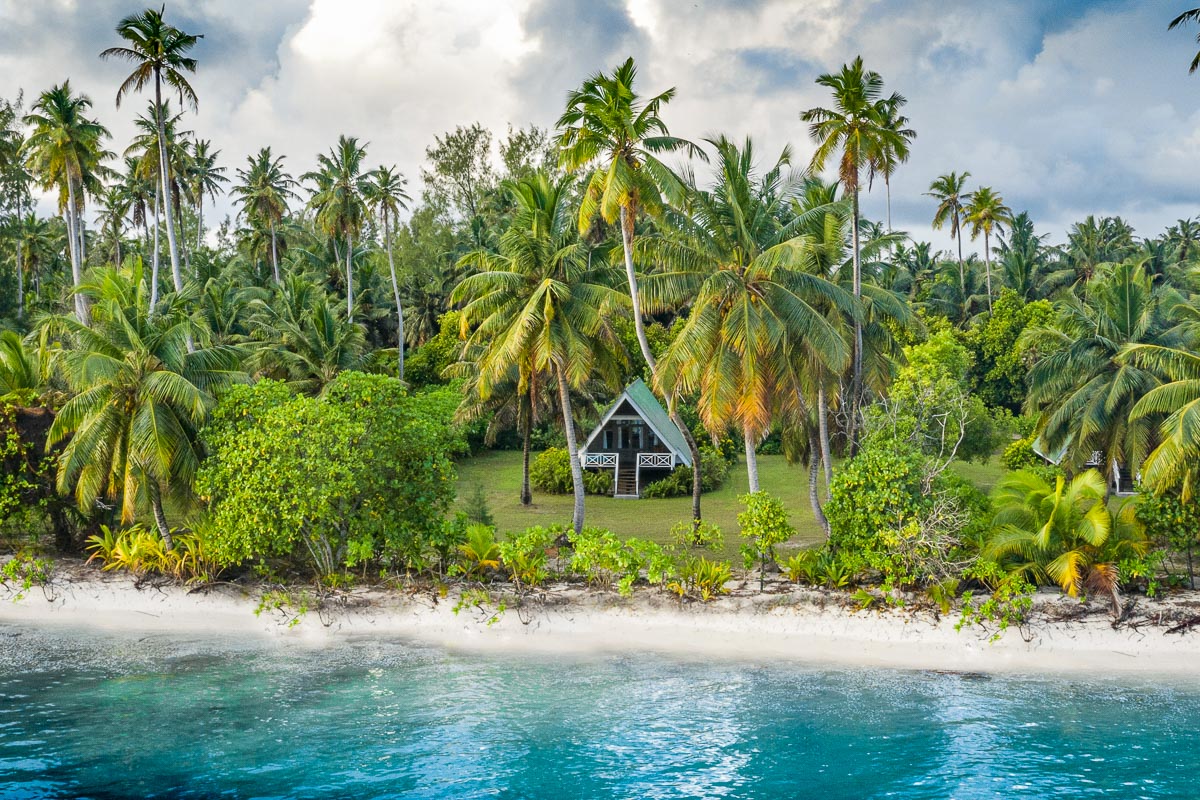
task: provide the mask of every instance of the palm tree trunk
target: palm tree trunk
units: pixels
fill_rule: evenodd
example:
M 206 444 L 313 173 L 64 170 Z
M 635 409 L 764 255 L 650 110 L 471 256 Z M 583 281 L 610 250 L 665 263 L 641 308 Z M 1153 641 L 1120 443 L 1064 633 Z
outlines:
M 573 528 L 577 535 L 582 532 L 584 521 L 584 483 L 573 419 L 568 383 L 561 367 L 556 367 L 555 371 L 559 390 L 565 432 L 568 448 L 574 493 Z
M 181 204 L 176 207 L 177 220 L 181 234 L 179 240 L 179 246 L 183 255 L 184 267 L 192 278 L 198 279 L 198 276 L 192 273 L 190 259 L 190 248 L 187 243 L 187 238 L 185 234 L 185 228 L 182 213 L 182 206 Z M 171 204 L 175 207 L 175 202 Z
M 954 228 L 953 232 L 957 241 L 959 267 L 960 273 L 960 294 L 965 297 L 965 263 L 963 258 L 961 238 L 962 232 L 957 210 L 955 210 Z
M 814 516 L 826 534 L 830 533 L 828 520 L 824 514 L 818 491 L 819 463 L 819 453 L 816 442 L 810 432 L 809 441 L 809 497 Z
M 346 262 L 346 283 L 347 305 L 347 317 L 349 321 L 353 322 L 353 285 L 352 262 L 353 240 L 352 235 L 348 231 L 346 241 L 347 245 Z
M 657 363 L 650 348 L 640 308 L 640 295 L 632 257 L 633 235 L 633 221 L 626 206 L 620 208 L 620 216 L 624 261 L 633 309 L 633 316 L 640 349 L 650 371 L 653 383 L 657 373 Z M 698 528 L 701 520 L 701 503 L 702 485 L 701 458 L 697 442 L 677 411 L 673 402 L 668 401 L 669 415 L 672 421 L 683 435 L 687 444 L 693 467 L 692 506 L 693 528 Z
M 202 245 L 204 228 L 203 221 L 203 191 L 199 196 L 197 204 L 197 215 L 198 219 L 195 249 L 198 251 Z
M 162 503 L 160 488 L 156 479 L 150 478 L 148 482 L 148 489 L 155 525 L 163 541 L 165 549 L 173 550 L 173 540 L 166 519 Z
M 986 286 L 988 298 L 988 306 L 989 314 L 992 310 L 992 288 L 990 264 L 990 245 L 989 234 L 985 229 L 985 260 Z
M 78 223 L 76 197 L 74 178 L 68 174 L 67 178 L 68 198 L 67 216 L 68 237 L 69 241 L 73 283 L 75 289 L 78 290 L 82 282 L 82 265 L 76 232 Z M 90 326 L 90 313 L 86 297 L 78 293 L 74 295 L 76 316 L 79 322 L 86 326 Z
M 24 314 L 24 283 L 23 248 L 23 221 L 21 217 L 21 209 L 19 204 L 17 219 L 18 223 L 17 234 L 17 244 L 15 256 L 15 260 L 17 277 L 17 303 L 16 316 L 18 321 L 23 320 Z
M 164 214 L 166 221 L 167 237 L 171 261 L 173 282 L 177 292 L 182 292 L 183 286 L 173 218 L 169 205 L 170 201 L 170 173 L 165 138 L 165 122 L 162 111 L 161 90 L 161 74 L 156 67 L 155 79 L 156 106 L 155 110 L 158 133 L 158 144 L 160 168 L 160 183 L 164 201 Z
M 152 317 L 158 300 L 159 292 L 160 268 L 160 190 L 156 189 L 153 196 L 154 208 L 154 227 L 150 305 L 149 310 L 149 316 Z
M 818 388 L 818 421 L 820 452 L 822 462 L 824 467 L 826 500 L 831 499 L 832 469 L 830 438 L 828 419 L 828 400 L 825 387 L 822 382 Z
M 274 221 L 272 220 L 270 224 L 271 244 L 271 253 L 273 273 L 274 279 L 277 284 L 280 282 L 280 274 L 278 265 L 277 244 L 277 235 Z
M 76 212 L 76 226 L 78 238 L 80 264 L 82 269 L 86 263 L 86 243 L 85 230 L 86 220 L 83 211 L 83 204 L 82 200 L 83 194 L 82 185 L 80 188 L 80 202 Z
M 390 231 L 389 213 L 385 211 L 383 215 L 384 219 L 385 237 L 391 278 L 397 312 L 398 332 L 397 336 L 398 346 L 398 376 L 400 380 L 404 380 L 404 324 L 402 304 L 394 262 L 392 241 Z M 522 498 L 523 504 L 527 504 L 524 492 Z M 526 452 L 526 463 L 528 460 L 528 452 Z
M 850 456 L 857 452 L 857 428 L 862 389 L 862 350 L 863 344 L 861 320 L 855 319 L 850 408 L 850 414 L 847 433 Z M 853 294 L 857 302 L 862 297 L 861 284 L 859 204 L 859 192 L 856 184 L 853 191 L 852 220 Z
M 520 401 L 523 407 L 521 411 L 522 459 L 522 482 L 520 498 L 522 506 L 531 506 L 532 500 L 530 473 L 531 440 L 533 392 L 532 386 Z
M 759 491 L 760 487 L 756 453 L 757 439 L 748 426 L 744 426 L 743 430 L 747 471 L 748 475 L 749 492 L 754 493 Z

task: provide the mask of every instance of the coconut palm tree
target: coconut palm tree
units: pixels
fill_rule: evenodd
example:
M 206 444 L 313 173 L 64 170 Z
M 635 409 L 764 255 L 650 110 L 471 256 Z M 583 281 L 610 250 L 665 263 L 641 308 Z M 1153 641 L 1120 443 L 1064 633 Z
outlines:
M 906 127 L 910 121 L 908 117 L 900 114 L 900 110 L 907 102 L 905 96 L 894 93 L 883 101 L 883 110 L 882 125 L 894 135 L 887 137 L 880 162 L 871 166 L 872 177 L 877 174 L 882 176 L 885 184 L 887 219 L 887 232 L 892 234 L 891 200 L 890 195 L 890 179 L 899 165 L 907 162 L 910 156 L 910 146 L 917 136 L 916 131 Z
M 674 234 L 641 240 L 645 256 L 661 270 L 643 279 L 643 301 L 652 313 L 691 305 L 691 312 L 661 361 L 656 379 L 668 396 L 698 393 L 700 419 L 711 434 L 718 437 L 734 426 L 744 435 L 750 492 L 760 489 L 755 449 L 778 419 L 800 417 L 801 388 L 810 381 L 797 370 L 799 352 L 809 349 L 824 371 L 840 372 L 849 361 L 849 350 L 838 326 L 826 317 L 830 307 L 856 317 L 853 298 L 833 283 L 812 273 L 813 252 L 799 229 L 801 221 L 787 218 L 791 200 L 802 185 L 784 172 L 790 163 L 790 151 L 786 148 L 769 170 L 757 175 L 751 140 L 740 146 L 722 137 L 709 140 L 717 154 L 717 184 L 707 191 L 690 186 L 689 214 L 673 216 Z
M 1094 470 L 1085 471 L 1068 481 L 1060 475 L 1053 486 L 1034 471 L 1020 470 L 1006 476 L 998 483 L 994 496 L 997 511 L 993 520 L 993 528 L 984 549 L 985 556 L 1039 584 L 1055 583 L 1073 598 L 1083 592 L 1107 594 L 1112 599 L 1114 616 L 1120 618 L 1121 610 L 1117 586 L 1119 579 L 1118 563 L 1121 559 L 1144 554 L 1148 545 L 1143 527 L 1134 514 L 1134 504 L 1127 499 L 1114 512 L 1109 510 L 1104 477 Z
M 661 116 L 662 109 L 676 95 L 673 87 L 646 100 L 633 89 L 638 70 L 631 57 L 608 74 L 598 72 L 569 94 L 566 109 L 558 121 L 561 165 L 571 173 L 588 167 L 591 171 L 579 210 L 579 229 L 582 235 L 591 227 L 597 215 L 610 224 L 619 220 L 626 277 L 633 306 L 634 327 L 641 353 L 653 377 L 658 365 L 646 335 L 633 251 L 636 222 L 642 213 L 657 218 L 665 209 L 664 200 L 680 208 L 686 201 L 685 186 L 678 176 L 658 158 L 662 154 L 679 152 L 703 158 L 704 152 L 686 140 L 671 135 Z M 692 434 L 679 415 L 673 398 L 666 398 L 672 420 L 685 436 L 693 462 L 699 464 L 699 449 Z M 700 520 L 701 477 L 698 469 L 694 470 L 692 518 Z
M 317 155 L 319 169 L 303 174 L 302 179 L 313 183 L 314 189 L 308 205 L 316 211 L 316 224 L 332 239 L 336 255 L 339 246 L 338 236 L 345 245 L 347 319 L 353 322 L 354 300 L 353 271 L 352 263 L 355 238 L 361 230 L 367 215 L 367 208 L 363 195 L 367 185 L 367 178 L 361 169 L 366 153 L 365 146 L 360 145 L 357 138 L 340 135 L 336 146 L 327 154 Z
M 1155 373 L 1135 361 L 1121 358 L 1125 348 L 1135 345 L 1177 346 L 1178 340 L 1166 324 L 1166 310 L 1178 299 L 1173 289 L 1155 284 L 1138 263 L 1126 262 L 1105 267 L 1088 286 L 1086 303 L 1075 292 L 1065 294 L 1057 304 L 1057 318 L 1051 325 L 1025 330 L 1018 343 L 1021 350 L 1038 356 L 1028 375 L 1027 411 L 1041 414 L 1039 422 L 1040 435 L 1047 452 L 1065 449 L 1068 463 L 1079 467 L 1096 451 L 1102 453 L 1110 475 L 1120 464 L 1132 471 L 1141 466 L 1152 446 L 1155 428 L 1154 421 L 1131 413 L 1138 401 L 1159 383 Z
M 222 190 L 222 185 L 228 183 L 229 179 L 225 174 L 227 168 L 216 163 L 221 151 L 212 149 L 210 140 L 198 140 L 192 143 L 190 156 L 185 180 L 191 200 L 195 205 L 198 219 L 197 224 L 196 249 L 202 245 L 204 233 L 204 221 L 203 208 L 206 195 L 214 201 Z
M 802 112 L 801 119 L 809 124 L 810 136 L 817 146 L 810 163 L 810 169 L 817 173 L 834 157 L 838 157 L 838 174 L 842 189 L 852 196 L 851 224 L 853 265 L 853 293 L 856 299 L 862 296 L 859 195 L 863 169 L 879 172 L 890 155 L 907 150 L 907 142 L 899 131 L 889 126 L 888 100 L 883 97 L 883 79 L 877 72 L 866 70 L 861 55 L 836 73 L 822 74 L 815 81 L 831 91 L 833 103 L 831 108 L 815 107 Z M 862 349 L 863 345 L 862 322 L 857 320 L 854 330 L 849 438 L 852 452 L 858 447 L 855 433 L 863 389 Z
M 966 181 L 972 174 L 967 171 L 960 173 L 953 172 L 940 176 L 932 182 L 926 195 L 937 200 L 939 204 L 935 212 L 932 224 L 933 229 L 940 230 L 949 222 L 951 238 L 957 240 L 960 281 L 960 288 L 965 295 L 966 287 L 966 271 L 962 251 L 962 229 L 964 206 L 971 194 L 964 192 Z
M 255 156 L 247 156 L 247 168 L 236 170 L 239 182 L 232 190 L 236 198 L 235 203 L 241 206 L 241 214 L 249 220 L 269 230 L 272 270 L 276 284 L 280 281 L 278 254 L 278 229 L 288 209 L 288 200 L 298 198 L 293 190 L 298 184 L 283 168 L 284 156 L 273 156 L 270 147 L 262 148 Z
M 121 251 L 121 242 L 125 231 L 126 219 L 130 209 L 130 205 L 127 197 L 118 185 L 107 187 L 100 199 L 99 215 L 97 221 L 101 227 L 101 233 L 113 246 L 113 266 L 120 266 L 122 260 Z
M 511 368 L 528 365 L 530 372 L 555 376 L 570 460 L 574 492 L 573 526 L 578 534 L 584 524 L 584 485 L 570 394 L 572 387 L 580 388 L 597 376 L 612 381 L 619 377 L 623 353 L 608 317 L 628 303 L 614 287 L 615 270 L 602 259 L 590 259 L 587 246 L 578 240 L 569 217 L 566 179 L 554 183 L 542 172 L 515 184 L 505 184 L 519 204 L 529 195 L 536 195 L 535 206 L 543 211 L 520 210 L 499 241 L 499 252 L 476 251 L 463 257 L 461 265 L 478 270 L 460 282 L 450 297 L 453 303 L 462 303 L 462 329 L 467 338 L 464 353 L 480 352 L 476 385 L 480 400 L 486 402 L 495 388 L 510 379 Z
M 87 183 L 93 179 L 107 153 L 102 149 L 102 142 L 110 135 L 106 128 L 87 116 L 93 102 L 86 95 L 73 93 L 68 80 L 42 93 L 24 120 L 32 128 L 25 144 L 28 167 L 46 189 L 57 189 L 59 193 L 59 207 L 67 224 L 73 284 L 77 290 L 83 283 L 82 219 Z M 87 325 L 89 320 L 88 299 L 78 291 L 75 296 L 75 315 L 80 323 Z
M 992 308 L 993 291 L 991 278 L 990 237 L 992 233 L 1003 234 L 1005 226 L 1013 224 L 1013 217 L 1011 209 L 1005 205 L 1002 197 L 989 187 L 984 186 L 979 188 L 970 194 L 964 207 L 964 222 L 970 225 L 973 241 L 981 232 L 984 237 L 984 252 L 987 298 L 989 313 Z
M 400 380 L 404 380 L 404 321 L 399 282 L 397 278 L 394 258 L 391 222 L 398 217 L 401 208 L 406 209 L 411 197 L 403 190 L 408 181 L 394 167 L 381 166 L 370 174 L 363 190 L 365 202 L 381 217 L 397 316 L 398 376 Z
M 202 36 L 187 33 L 167 24 L 164 19 L 165 6 L 159 10 L 150 9 L 122 18 L 115 31 L 128 44 L 103 50 L 100 56 L 105 59 L 116 58 L 135 64 L 134 71 L 125 79 L 117 91 L 116 102 L 118 109 L 124 96 L 131 91 L 140 91 L 153 82 L 155 109 L 164 109 L 163 90 L 164 82 L 177 93 L 181 104 L 187 102 L 195 111 L 199 101 L 185 74 L 196 71 L 197 61 L 187 55 Z M 164 200 L 167 236 L 175 290 L 181 293 L 183 286 L 174 220 L 168 204 L 172 194 L 172 171 L 165 128 L 166 114 L 160 113 L 156 115 L 158 144 L 160 195 Z
M 94 329 L 68 317 L 52 317 L 47 324 L 72 343 L 60 356 L 59 366 L 74 395 L 59 411 L 48 435 L 48 447 L 64 441 L 57 478 L 60 491 L 73 494 L 81 510 L 91 510 L 102 497 L 120 502 L 122 521 L 133 522 L 141 500 L 149 503 L 154 524 L 168 548 L 172 541 L 163 506 L 162 493 L 190 487 L 200 456 L 197 434 L 215 400 L 215 393 L 246 376 L 238 371 L 239 351 L 228 346 L 187 347 L 189 334 L 199 341 L 202 335 L 184 309 L 185 296 L 170 295 L 168 305 L 152 318 L 147 313 L 148 299 L 138 266 L 132 273 L 114 269 L 98 269 L 93 280 L 80 289 L 95 301 Z

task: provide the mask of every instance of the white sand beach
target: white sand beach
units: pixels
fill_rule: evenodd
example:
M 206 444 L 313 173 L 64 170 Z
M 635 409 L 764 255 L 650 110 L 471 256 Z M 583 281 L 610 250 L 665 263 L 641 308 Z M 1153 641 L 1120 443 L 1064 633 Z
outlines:
M 173 585 L 138 585 L 130 578 L 80 568 L 57 572 L 46 587 L 35 587 L 18 600 L 14 589 L 0 587 L 0 623 L 166 633 L 258 635 L 299 646 L 332 646 L 347 638 L 367 636 L 413 640 L 461 651 L 521 651 L 545 653 L 654 652 L 682 658 L 791 660 L 817 665 L 981 672 L 1053 672 L 1194 674 L 1200 661 L 1200 629 L 1168 633 L 1175 624 L 1200 615 L 1200 596 L 1180 595 L 1164 602 L 1138 598 L 1133 614 L 1116 630 L 1102 607 L 1048 593 L 1039 594 L 1029 626 L 1009 629 L 996 641 L 980 626 L 955 631 L 958 613 L 940 616 L 928 611 L 855 609 L 843 605 L 845 596 L 776 584 L 765 595 L 734 582 L 732 595 L 707 604 L 680 603 L 671 596 L 643 588 L 631 599 L 574 585 L 554 586 L 517 604 L 510 591 L 503 599 L 507 608 L 497 614 L 497 603 L 455 611 L 458 589 L 439 599 L 434 592 L 355 590 L 300 616 L 271 609 L 256 615 L 258 592 L 226 584 L 197 590 Z M 491 589 L 498 602 L 500 585 Z

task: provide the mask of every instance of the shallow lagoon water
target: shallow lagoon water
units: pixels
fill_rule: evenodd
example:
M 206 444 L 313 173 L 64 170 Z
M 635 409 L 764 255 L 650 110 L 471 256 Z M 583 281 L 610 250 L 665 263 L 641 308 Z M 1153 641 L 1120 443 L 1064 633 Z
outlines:
M 939 798 L 1046 797 L 1192 798 L 1200 796 L 1200 684 L 1127 678 L 980 676 L 877 670 L 837 670 L 752 660 L 714 663 L 625 654 L 563 657 L 461 654 L 405 642 L 354 640 L 316 649 L 249 638 L 218 639 L 33 630 L 0 624 L 0 798 L 387 798 Z

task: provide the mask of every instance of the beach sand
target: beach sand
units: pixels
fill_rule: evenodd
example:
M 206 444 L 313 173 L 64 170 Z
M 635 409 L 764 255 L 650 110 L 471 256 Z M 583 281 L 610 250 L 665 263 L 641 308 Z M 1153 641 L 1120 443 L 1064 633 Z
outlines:
M 452 586 L 444 598 L 434 591 L 362 589 L 340 594 L 297 617 L 294 611 L 270 609 L 257 613 L 259 590 L 225 584 L 200 589 L 147 583 L 77 565 L 56 571 L 48 586 L 29 589 L 17 600 L 15 588 L 0 586 L 0 624 L 191 634 L 259 635 L 299 646 L 334 646 L 341 640 L 366 636 L 390 640 L 412 640 L 460 651 L 562 654 L 653 652 L 681 658 L 769 661 L 788 660 L 822 666 L 871 667 L 969 672 L 1096 672 L 1189 675 L 1200 670 L 1200 627 L 1169 633 L 1171 627 L 1200 615 L 1200 592 L 1158 601 L 1138 597 L 1132 614 L 1116 629 L 1101 604 L 1087 604 L 1049 592 L 1038 595 L 1029 625 L 1009 629 L 995 642 L 991 631 L 975 626 L 955 631 L 958 615 L 905 609 L 857 610 L 844 594 L 795 587 L 777 581 L 758 594 L 756 581 L 732 583 L 733 593 L 709 604 L 683 603 L 653 588 L 640 588 L 631 599 L 574 584 L 556 585 L 518 602 L 508 585 L 491 585 L 492 602 L 455 609 L 461 590 Z

